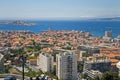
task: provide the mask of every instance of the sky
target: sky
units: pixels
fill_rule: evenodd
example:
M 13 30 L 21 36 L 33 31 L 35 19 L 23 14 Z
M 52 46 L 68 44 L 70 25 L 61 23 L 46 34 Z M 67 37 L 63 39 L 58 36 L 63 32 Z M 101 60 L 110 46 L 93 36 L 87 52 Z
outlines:
M 116 17 L 120 16 L 120 0 L 0 0 L 0 19 L 79 19 L 83 18 L 100 17 Z

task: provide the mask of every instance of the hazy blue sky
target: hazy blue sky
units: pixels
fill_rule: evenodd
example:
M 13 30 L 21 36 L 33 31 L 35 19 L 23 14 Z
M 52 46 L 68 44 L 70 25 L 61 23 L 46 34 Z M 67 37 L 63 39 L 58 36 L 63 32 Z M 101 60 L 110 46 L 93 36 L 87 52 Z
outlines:
M 120 16 L 120 0 L 0 0 L 0 19 L 78 19 L 82 17 L 109 17 Z

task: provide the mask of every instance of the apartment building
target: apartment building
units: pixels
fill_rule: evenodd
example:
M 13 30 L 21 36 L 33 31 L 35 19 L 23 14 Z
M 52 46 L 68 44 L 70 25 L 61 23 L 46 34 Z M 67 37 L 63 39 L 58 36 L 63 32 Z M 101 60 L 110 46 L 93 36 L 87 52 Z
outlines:
M 56 70 L 57 72 L 56 73 L 59 79 L 70 80 L 77 80 L 77 55 L 75 53 L 71 52 L 63 52 L 65 53 L 60 53 L 56 56 L 57 66 Z
M 39 66 L 39 70 L 40 68 L 43 72 L 47 72 L 47 71 L 51 72 L 52 70 L 52 64 L 53 58 L 50 54 L 42 52 L 42 54 L 41 52 L 37 60 L 37 65 Z

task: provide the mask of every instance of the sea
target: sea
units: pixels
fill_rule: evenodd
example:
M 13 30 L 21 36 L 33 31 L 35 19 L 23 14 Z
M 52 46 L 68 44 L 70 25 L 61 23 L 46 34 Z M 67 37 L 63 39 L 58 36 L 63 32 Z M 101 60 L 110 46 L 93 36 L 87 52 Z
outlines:
M 33 32 L 37 34 L 41 32 L 41 31 L 45 31 L 49 30 L 50 26 L 53 30 L 57 31 L 55 30 L 73 30 L 82 31 L 89 32 L 94 36 L 104 36 L 106 30 L 107 31 L 112 31 L 113 37 L 118 37 L 116 36 L 120 35 L 120 21 L 91 21 L 87 20 L 83 21 L 39 21 L 41 20 L 35 21 L 30 21 L 32 20 L 26 22 L 33 22 L 37 25 L 31 26 L 26 26 L 14 25 L 10 24 L 8 25 L 4 24 L 0 24 L 0 31 L 4 31 L 17 30 L 28 30 Z

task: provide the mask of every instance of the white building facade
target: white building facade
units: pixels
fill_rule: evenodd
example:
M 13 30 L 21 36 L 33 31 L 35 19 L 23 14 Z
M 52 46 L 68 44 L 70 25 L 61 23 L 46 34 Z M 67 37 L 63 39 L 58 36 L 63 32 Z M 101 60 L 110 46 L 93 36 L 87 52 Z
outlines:
M 119 70 L 118 73 L 119 71 L 118 75 L 120 78 L 120 63 L 119 61 L 116 65 L 116 66 Z
M 40 53 L 40 54 L 37 60 L 37 65 L 39 66 L 39 70 L 40 69 L 44 72 L 48 72 L 46 71 L 51 72 L 52 70 L 52 64 L 53 58 L 50 54 L 46 53 L 42 53 L 44 52 Z
M 0 52 L 0 71 L 4 71 L 4 57 Z
M 56 56 L 57 64 L 56 73 L 58 77 L 58 79 L 69 80 L 77 80 L 77 55 L 75 53 L 69 52 L 63 52 L 65 53 L 61 53 Z

